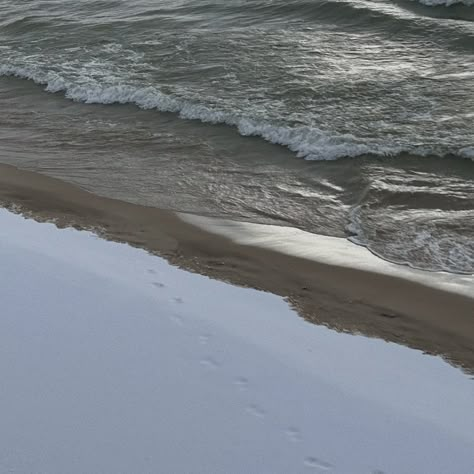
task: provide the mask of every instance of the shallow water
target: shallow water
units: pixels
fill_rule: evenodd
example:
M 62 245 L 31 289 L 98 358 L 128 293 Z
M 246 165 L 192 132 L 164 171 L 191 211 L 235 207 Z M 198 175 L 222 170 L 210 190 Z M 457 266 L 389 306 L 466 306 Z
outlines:
M 387 259 L 427 269 L 471 273 L 474 269 L 474 113 L 474 18 L 469 0 L 432 6 L 413 1 L 294 1 L 267 0 L 206 2 L 199 0 L 148 2 L 103 1 L 70 3 L 35 0 L 21 3 L 0 0 L 0 94 L 2 136 L 1 159 L 71 179 L 99 193 L 183 211 L 291 225 L 316 233 L 349 237 Z M 82 107 L 64 99 L 102 105 Z

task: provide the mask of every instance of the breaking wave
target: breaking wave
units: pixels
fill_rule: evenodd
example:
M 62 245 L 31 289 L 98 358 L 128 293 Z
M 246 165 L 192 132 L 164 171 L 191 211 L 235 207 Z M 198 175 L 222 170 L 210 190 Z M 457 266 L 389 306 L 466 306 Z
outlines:
M 407 146 L 365 141 L 350 134 L 335 134 L 313 126 L 295 126 L 283 125 L 251 117 L 247 117 L 238 112 L 219 110 L 214 107 L 178 98 L 162 92 L 154 86 L 142 87 L 131 85 L 103 85 L 99 83 L 90 83 L 86 85 L 75 84 L 68 81 L 56 73 L 46 73 L 25 68 L 2 65 L 0 69 L 0 76 L 11 76 L 32 81 L 39 85 L 45 86 L 45 91 L 52 93 L 63 93 L 67 99 L 88 104 L 133 104 L 143 109 L 155 109 L 161 112 L 176 113 L 181 119 L 198 120 L 204 123 L 225 124 L 236 128 L 242 136 L 258 136 L 271 143 L 287 147 L 299 157 L 309 160 L 334 160 L 347 157 L 355 157 L 363 155 L 395 156 L 405 152 L 421 156 L 455 154 L 468 159 L 474 159 L 473 147 L 469 147 L 458 150 L 451 150 L 444 148 L 436 149 L 419 145 Z

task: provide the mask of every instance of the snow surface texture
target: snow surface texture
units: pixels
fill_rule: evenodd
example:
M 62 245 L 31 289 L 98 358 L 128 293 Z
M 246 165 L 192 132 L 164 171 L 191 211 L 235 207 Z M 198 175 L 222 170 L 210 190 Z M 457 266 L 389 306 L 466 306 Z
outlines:
M 36 474 L 267 473 L 331 472 L 338 473 L 474 473 L 474 382 L 467 376 L 438 358 L 378 340 L 338 333 L 302 321 L 279 297 L 222 283 L 176 269 L 161 259 L 125 245 L 103 241 L 91 233 L 56 229 L 53 225 L 37 223 L 1 210 L 0 215 L 0 421 L 0 472 Z

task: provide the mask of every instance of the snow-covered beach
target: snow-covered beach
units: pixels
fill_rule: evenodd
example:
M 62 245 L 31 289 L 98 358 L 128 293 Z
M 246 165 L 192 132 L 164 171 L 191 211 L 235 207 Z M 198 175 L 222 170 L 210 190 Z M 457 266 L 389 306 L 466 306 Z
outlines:
M 0 474 L 474 474 L 474 0 L 24 0 L 0 0 Z
M 39 221 L 55 222 L 58 226 L 94 230 L 108 240 L 126 243 L 162 256 L 175 265 L 218 280 L 265 291 L 285 298 L 298 310 L 298 314 L 311 322 L 346 332 L 361 334 L 400 344 L 432 354 L 439 354 L 454 364 L 474 373 L 474 275 L 421 271 L 384 261 L 363 248 L 344 239 L 312 234 L 293 228 L 255 224 L 179 214 L 153 207 L 143 206 L 120 200 L 103 197 L 67 182 L 0 163 L 0 205 L 32 216 Z
M 2 308 L 0 322 L 0 420 L 0 472 L 57 474 L 182 473 L 296 473 L 300 472 L 373 473 L 474 473 L 474 388 L 472 378 L 439 358 L 381 340 L 340 333 L 308 323 L 297 317 L 282 298 L 267 293 L 236 287 L 178 269 L 160 258 L 124 244 L 105 241 L 88 232 L 56 228 L 53 224 L 39 223 L 1 209 L 0 214 L 0 292 Z

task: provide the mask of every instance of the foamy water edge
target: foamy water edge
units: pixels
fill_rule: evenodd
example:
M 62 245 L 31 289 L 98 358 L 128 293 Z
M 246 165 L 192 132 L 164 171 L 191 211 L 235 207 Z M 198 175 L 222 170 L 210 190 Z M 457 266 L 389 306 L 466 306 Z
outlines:
M 0 76 L 11 77 L 29 80 L 39 85 L 45 86 L 45 91 L 51 93 L 63 93 L 67 99 L 87 104 L 132 104 L 144 110 L 156 109 L 157 111 L 176 114 L 182 119 L 199 121 L 211 124 L 223 124 L 236 128 L 241 136 L 257 136 L 273 144 L 285 146 L 299 157 L 308 160 L 335 160 L 341 158 L 355 158 L 363 155 L 394 156 L 405 153 L 421 156 L 437 156 L 454 155 L 474 161 L 474 145 L 457 149 L 435 149 L 419 145 L 409 147 L 396 144 L 369 144 L 350 134 L 333 134 L 315 127 L 306 126 L 292 127 L 279 125 L 263 120 L 243 116 L 237 113 L 215 109 L 205 105 L 184 100 L 162 92 L 154 86 L 140 87 L 124 84 L 108 85 L 99 83 L 83 85 L 70 82 L 57 73 L 40 71 L 15 66 L 3 65 L 0 69 Z

